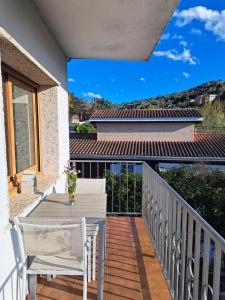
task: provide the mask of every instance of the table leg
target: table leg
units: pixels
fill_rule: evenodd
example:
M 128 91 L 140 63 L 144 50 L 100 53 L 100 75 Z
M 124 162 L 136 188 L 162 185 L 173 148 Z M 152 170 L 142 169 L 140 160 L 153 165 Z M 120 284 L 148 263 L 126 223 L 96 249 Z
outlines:
M 99 300 L 103 300 L 103 296 L 104 278 L 104 268 L 105 250 L 105 220 L 101 220 L 99 224 L 99 231 L 98 256 L 98 282 L 97 299 Z
M 28 276 L 28 284 L 29 294 L 30 300 L 36 300 L 36 275 L 30 274 Z

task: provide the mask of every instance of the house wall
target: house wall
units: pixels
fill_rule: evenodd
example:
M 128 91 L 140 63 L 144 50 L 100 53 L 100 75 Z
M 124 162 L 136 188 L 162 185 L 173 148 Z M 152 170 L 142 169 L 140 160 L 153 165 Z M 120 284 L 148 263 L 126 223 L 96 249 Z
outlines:
M 97 123 L 97 139 L 100 140 L 123 141 L 193 141 L 194 135 L 194 123 L 176 122 L 178 123 L 172 122 L 159 123 L 154 123 Z
M 1 61 L 13 68 L 38 84 L 38 97 L 40 112 L 41 161 L 41 167 L 43 175 L 53 176 L 58 177 L 53 186 L 46 191 L 49 192 L 65 192 L 65 181 L 64 168 L 69 158 L 68 104 L 67 89 L 67 81 L 66 58 L 40 16 L 32 1 L 28 0 L 22 0 L 18 1 L 10 0 L 0 0 L 0 75 L 1 77 Z M 0 300 L 20 300 L 20 282 L 18 275 L 18 263 L 19 257 L 17 240 L 15 230 L 9 221 L 10 214 L 9 209 L 9 200 L 7 174 L 6 144 L 2 88 L 2 79 L 0 78 L 0 185 L 0 277 Z

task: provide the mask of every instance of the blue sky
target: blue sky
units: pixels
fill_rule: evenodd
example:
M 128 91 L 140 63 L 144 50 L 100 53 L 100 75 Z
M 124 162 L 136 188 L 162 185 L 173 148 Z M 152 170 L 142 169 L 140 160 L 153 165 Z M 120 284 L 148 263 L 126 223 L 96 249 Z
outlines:
M 187 89 L 195 86 L 207 81 L 221 79 L 225 81 L 225 0 L 182 0 L 166 29 L 153 54 L 148 62 L 109 61 L 103 60 L 71 60 L 68 64 L 68 89 L 76 95 L 83 98 L 90 100 L 95 96 L 107 99 L 115 103 L 127 102 L 166 94 Z

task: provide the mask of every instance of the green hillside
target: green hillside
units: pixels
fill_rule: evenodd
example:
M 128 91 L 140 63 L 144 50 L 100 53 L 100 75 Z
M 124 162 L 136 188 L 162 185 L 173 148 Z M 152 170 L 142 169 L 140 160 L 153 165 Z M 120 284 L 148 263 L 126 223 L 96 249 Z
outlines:
M 167 95 L 159 96 L 152 98 L 142 99 L 128 103 L 125 103 L 117 106 L 118 109 L 140 109 L 163 108 L 175 108 L 200 107 L 202 106 L 211 99 L 216 98 L 212 101 L 216 100 L 225 101 L 225 82 L 221 80 L 215 81 L 210 81 L 203 84 L 199 86 L 192 88 L 188 90 Z

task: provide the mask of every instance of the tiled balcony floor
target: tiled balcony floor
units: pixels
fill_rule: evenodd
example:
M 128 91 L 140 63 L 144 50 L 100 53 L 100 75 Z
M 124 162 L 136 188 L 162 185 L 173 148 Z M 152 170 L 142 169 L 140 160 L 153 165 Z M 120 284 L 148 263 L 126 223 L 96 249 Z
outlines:
M 109 217 L 107 220 L 107 252 L 105 265 L 104 288 L 104 300 L 137 300 L 141 299 L 146 300 L 167 300 L 171 299 L 169 291 L 160 268 L 159 262 L 155 257 L 153 247 L 142 218 L 126 217 Z M 37 292 L 37 300 L 75 300 L 82 299 L 82 281 L 77 277 L 60 276 L 55 279 L 48 282 L 43 278 L 39 278 Z M 97 299 L 97 281 L 88 285 L 88 299 Z

